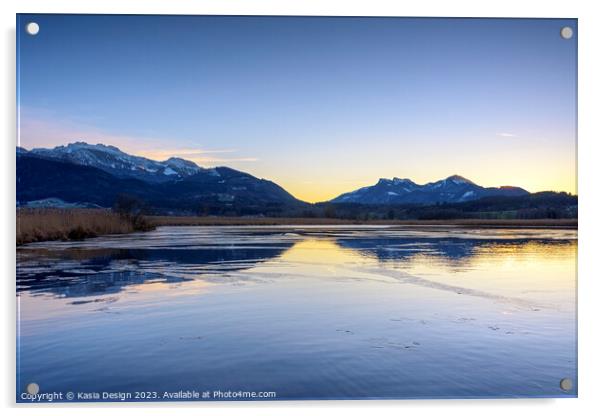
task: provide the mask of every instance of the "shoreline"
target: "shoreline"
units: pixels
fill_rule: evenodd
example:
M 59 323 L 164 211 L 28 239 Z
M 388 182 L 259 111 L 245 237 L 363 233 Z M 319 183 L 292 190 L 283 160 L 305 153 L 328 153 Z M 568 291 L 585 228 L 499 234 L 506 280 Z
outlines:
M 352 220 L 336 218 L 238 217 L 144 216 L 137 219 L 115 213 L 107 209 L 18 209 L 16 217 L 17 223 L 16 245 L 20 246 L 28 243 L 59 240 L 64 241 L 74 241 L 106 235 L 149 231 L 162 226 L 298 226 L 381 226 L 434 227 L 498 228 L 553 229 L 578 229 L 578 219 L 540 219 L 518 220 L 482 219 L 428 220 Z
M 304 218 L 266 217 L 262 218 L 248 217 L 189 217 L 167 216 L 146 216 L 147 221 L 154 226 L 276 226 L 280 225 L 284 226 L 335 225 L 379 225 L 402 226 L 447 226 L 493 228 L 545 228 L 578 229 L 578 219 L 529 219 L 521 220 L 478 219 L 432 220 L 351 220 L 335 218 Z

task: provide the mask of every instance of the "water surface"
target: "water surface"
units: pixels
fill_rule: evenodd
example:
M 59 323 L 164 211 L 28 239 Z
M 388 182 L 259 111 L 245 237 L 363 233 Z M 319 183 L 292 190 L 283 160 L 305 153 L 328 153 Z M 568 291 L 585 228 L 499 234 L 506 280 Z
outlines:
M 505 397 L 572 397 L 576 395 L 576 230 L 472 229 L 450 227 L 266 226 L 262 227 L 162 227 L 153 232 L 95 238 L 79 242 L 51 242 L 31 244 L 17 250 L 18 322 L 17 400 L 30 382 L 39 384 L 41 392 L 135 392 L 222 391 L 275 392 L 278 399 Z M 558 385 L 564 376 L 574 379 L 574 390 L 563 392 Z

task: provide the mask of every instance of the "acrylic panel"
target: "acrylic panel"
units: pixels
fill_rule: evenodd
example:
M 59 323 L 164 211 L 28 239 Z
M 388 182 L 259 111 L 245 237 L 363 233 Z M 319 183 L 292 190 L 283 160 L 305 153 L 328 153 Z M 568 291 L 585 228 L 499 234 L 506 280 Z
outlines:
M 20 14 L 16 21 L 18 134 L 16 154 L 17 266 L 17 402 L 56 402 L 365 399 L 530 398 L 577 396 L 576 269 L 577 243 L 576 131 L 577 19 L 458 18 Z

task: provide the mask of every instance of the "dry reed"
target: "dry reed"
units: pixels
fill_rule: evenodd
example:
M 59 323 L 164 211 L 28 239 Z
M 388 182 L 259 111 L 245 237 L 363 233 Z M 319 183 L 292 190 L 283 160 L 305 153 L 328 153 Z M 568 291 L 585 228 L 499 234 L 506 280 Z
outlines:
M 211 226 L 228 225 L 232 226 L 241 225 L 341 225 L 348 224 L 399 225 L 445 225 L 473 227 L 515 227 L 538 228 L 542 227 L 577 228 L 577 220 L 544 219 L 526 220 L 478 220 L 474 219 L 456 220 L 380 220 L 361 221 L 331 218 L 292 218 L 228 217 L 195 217 L 155 216 L 135 218 L 115 213 L 107 209 L 68 209 L 46 208 L 17 208 L 16 241 L 17 245 L 38 241 L 57 240 L 73 240 L 110 234 L 122 234 L 140 230 L 148 230 L 158 226 L 170 225 L 174 226 L 199 225 Z
M 72 240 L 108 234 L 119 234 L 128 233 L 135 230 L 133 224 L 128 218 L 105 209 L 78 209 L 34 208 L 19 208 L 16 214 L 16 245 L 39 241 L 54 240 Z

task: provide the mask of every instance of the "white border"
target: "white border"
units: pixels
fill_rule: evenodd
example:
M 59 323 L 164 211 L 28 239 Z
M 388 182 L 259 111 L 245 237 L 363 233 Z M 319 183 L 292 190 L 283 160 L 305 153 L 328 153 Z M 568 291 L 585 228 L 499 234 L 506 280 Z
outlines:
M 46 13 L 225 14 L 403 16 L 550 17 L 579 18 L 579 216 L 579 399 L 533 400 L 463 400 L 311 402 L 229 403 L 124 404 L 130 414 L 162 415 L 166 412 L 189 414 L 308 414 L 329 415 L 335 412 L 360 415 L 370 412 L 398 415 L 404 413 L 480 415 L 486 412 L 488 416 L 515 414 L 546 415 L 589 414 L 602 407 L 598 389 L 601 351 L 600 334 L 602 275 L 596 262 L 601 204 L 601 128 L 601 60 L 602 22 L 594 1 L 532 1 L 520 0 L 492 1 L 419 1 L 414 2 L 334 0 L 244 1 L 162 0 L 97 0 L 81 1 L 6 0 L 0 2 L 3 40 L 1 65 L 3 98 L 0 102 L 4 137 L 1 160 L 3 179 L 0 183 L 3 199 L 1 207 L 4 233 L 2 238 L 3 294 L 2 374 L 0 388 L 3 406 L 9 408 L 5 414 L 29 414 L 40 411 L 51 415 L 90 414 L 104 415 L 109 408 L 118 408 L 120 404 L 51 406 L 37 407 L 14 405 L 15 389 L 15 308 L 14 257 L 15 213 L 14 209 L 15 173 L 14 148 L 15 142 L 15 12 Z

